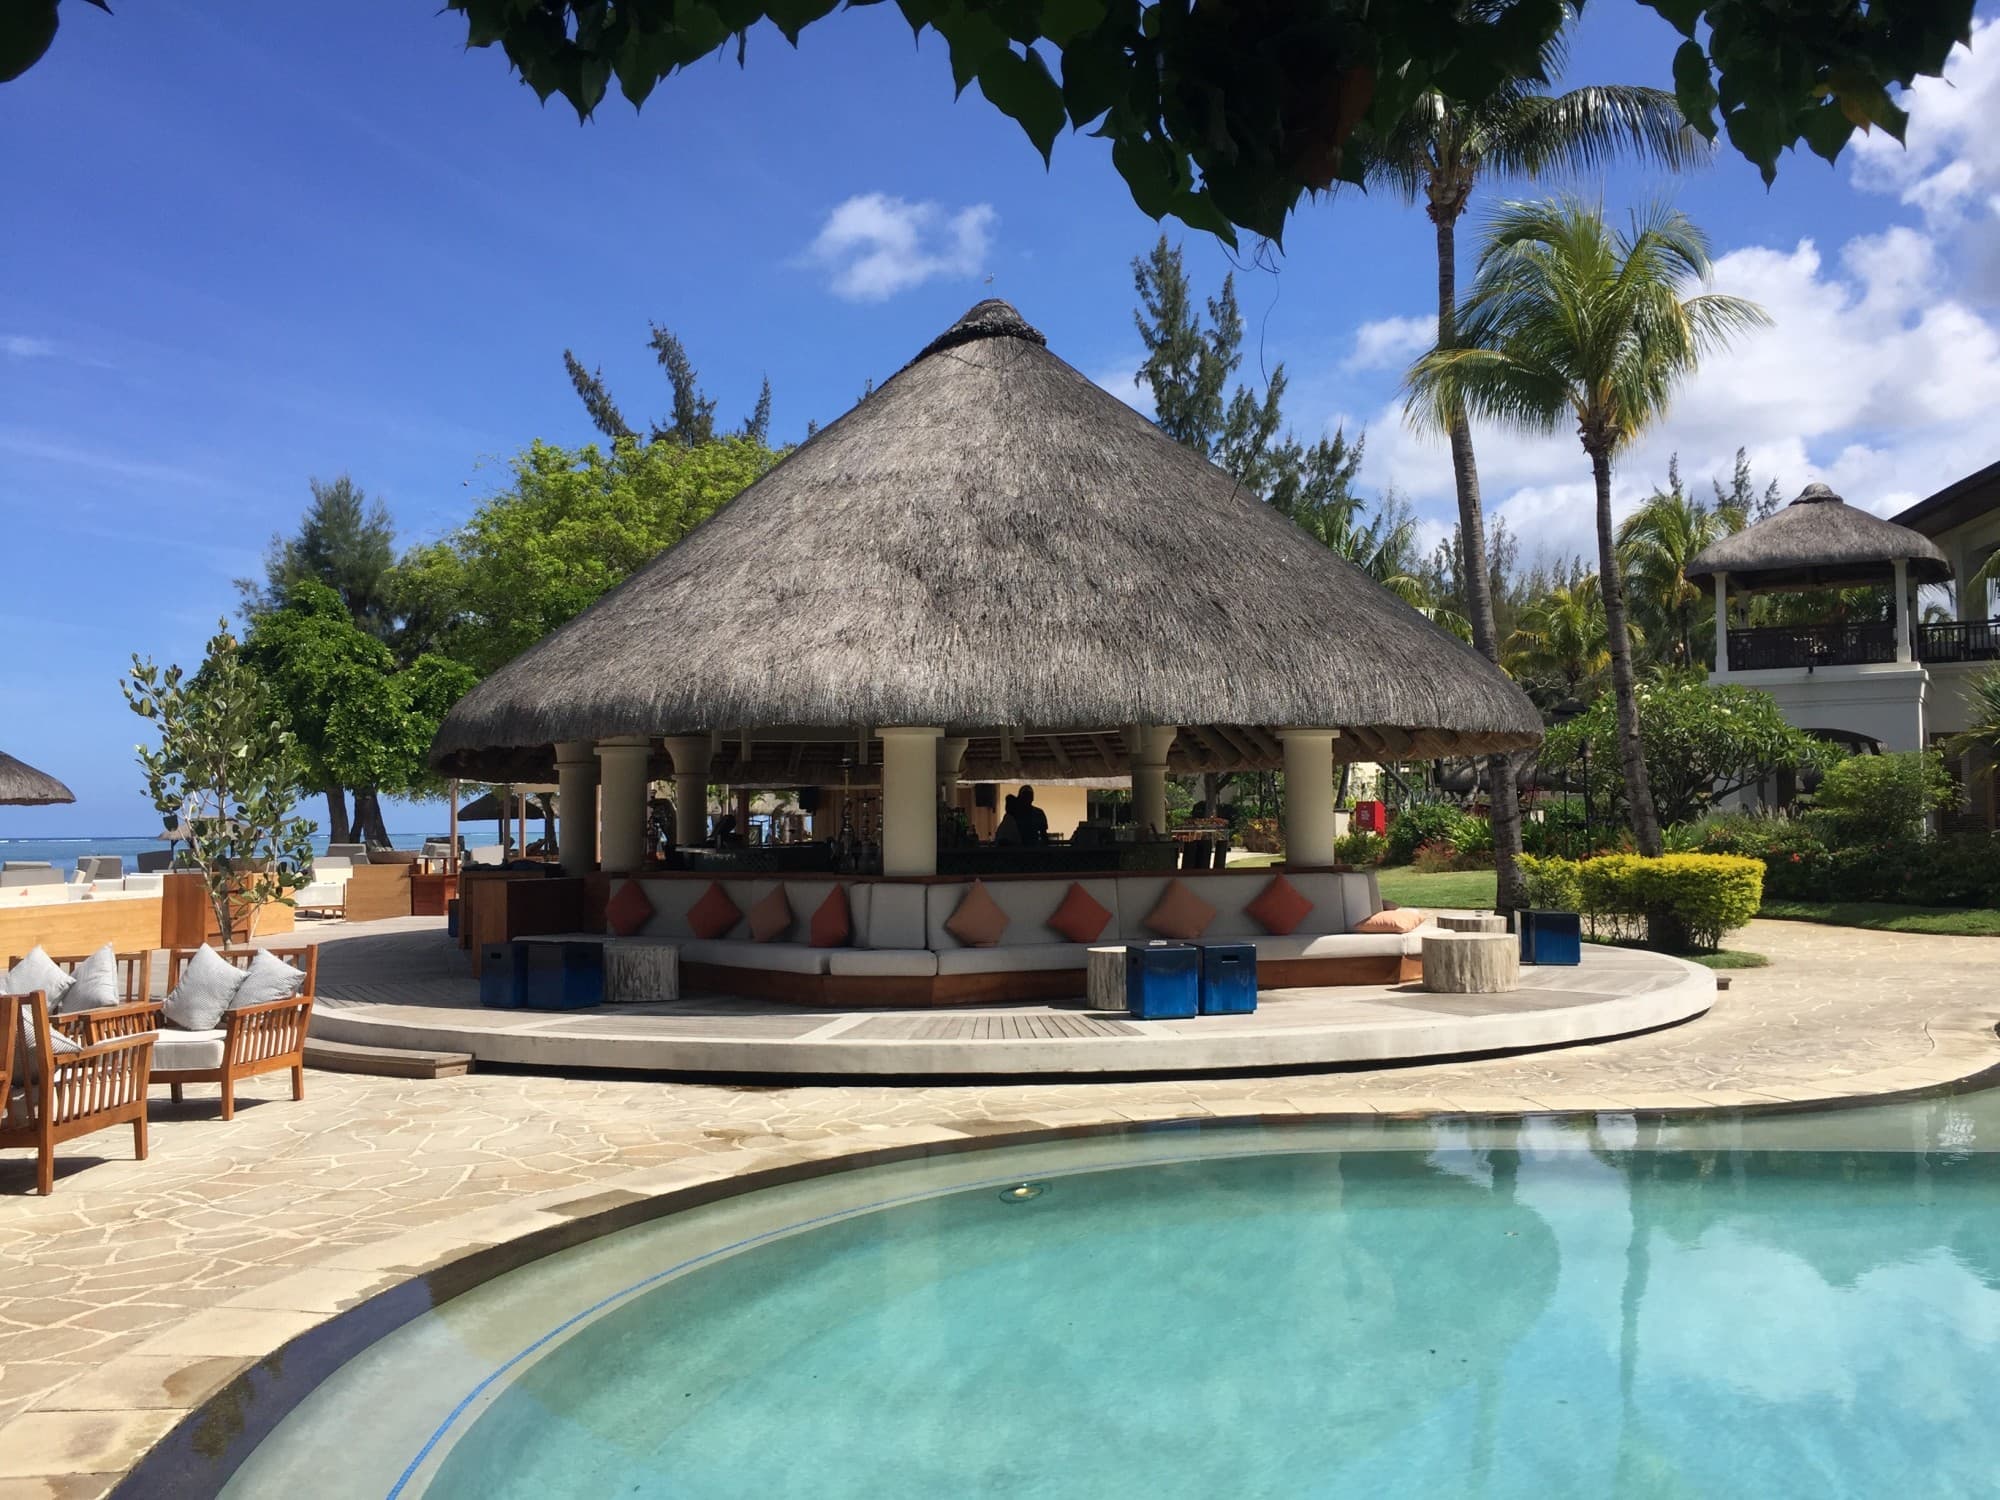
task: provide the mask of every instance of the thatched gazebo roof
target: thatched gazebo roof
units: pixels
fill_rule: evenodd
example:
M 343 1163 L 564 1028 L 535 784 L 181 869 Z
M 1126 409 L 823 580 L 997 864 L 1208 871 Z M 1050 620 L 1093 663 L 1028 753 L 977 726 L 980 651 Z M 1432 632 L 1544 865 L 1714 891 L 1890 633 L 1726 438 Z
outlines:
M 431 753 L 440 772 L 486 780 L 547 774 L 553 742 L 621 735 L 714 734 L 717 779 L 754 784 L 839 783 L 844 759 L 866 768 L 872 726 L 925 725 L 968 737 L 966 779 L 1117 774 L 1130 765 L 1120 725 L 1180 725 L 1175 770 L 1245 770 L 1281 764 L 1276 726 L 1339 727 L 1345 758 L 1415 758 L 1528 747 L 1541 737 L 1537 710 L 1505 676 L 1054 354 L 1010 305 L 983 301 L 890 380 L 630 579 L 481 684 L 449 713 Z
M 1771 516 L 1706 548 L 1685 571 L 1691 580 L 1726 572 L 1746 590 L 1821 588 L 1889 584 L 1895 561 L 1907 561 L 1910 580 L 1930 584 L 1950 578 L 1950 568 L 1940 548 L 1919 532 L 1849 506 L 1824 483 L 1809 484 L 1794 501 Z
M 0 752 L 0 805 L 35 805 L 68 804 L 76 800 L 67 785 L 4 752 Z

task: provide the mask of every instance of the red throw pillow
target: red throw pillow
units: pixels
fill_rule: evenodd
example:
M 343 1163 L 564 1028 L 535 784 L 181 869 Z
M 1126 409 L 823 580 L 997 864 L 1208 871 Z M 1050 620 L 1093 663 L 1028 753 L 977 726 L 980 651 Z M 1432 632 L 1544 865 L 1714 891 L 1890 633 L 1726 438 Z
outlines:
M 1072 882 L 1064 899 L 1046 925 L 1073 943 L 1082 944 L 1095 943 L 1111 920 L 1112 913 L 1090 895 L 1080 883 Z
M 607 928 L 612 934 L 623 937 L 633 936 L 641 932 L 655 912 L 654 906 L 638 880 L 626 880 L 609 900 L 606 907 Z
M 820 948 L 846 947 L 850 941 L 852 930 L 850 906 L 846 888 L 836 884 L 827 897 L 814 912 L 809 923 L 809 939 L 811 947 Z
M 782 885 L 777 885 L 765 896 L 754 903 L 749 911 L 749 921 L 752 940 L 759 943 L 771 942 L 784 937 L 793 925 L 793 916 Z
M 703 940 L 714 940 L 724 938 L 741 920 L 741 911 L 717 882 L 711 882 L 702 897 L 688 909 L 686 920 L 694 935 Z
M 1292 885 L 1283 874 L 1278 874 L 1244 910 L 1271 935 L 1290 935 L 1313 909 L 1313 904 Z
M 1010 920 L 994 900 L 981 881 L 975 881 L 958 904 L 952 915 L 944 925 L 947 932 L 964 945 L 974 947 L 991 947 L 997 945 Z
M 1162 937 L 1182 941 L 1198 939 L 1216 916 L 1216 908 L 1201 899 L 1180 880 L 1174 879 L 1168 885 L 1160 900 L 1146 919 L 1145 926 Z

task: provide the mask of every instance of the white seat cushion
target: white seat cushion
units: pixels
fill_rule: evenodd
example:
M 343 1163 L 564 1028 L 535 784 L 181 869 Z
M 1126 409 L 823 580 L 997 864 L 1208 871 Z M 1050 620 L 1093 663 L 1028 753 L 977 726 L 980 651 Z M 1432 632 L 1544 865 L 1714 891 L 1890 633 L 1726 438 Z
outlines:
M 151 1067 L 157 1072 L 213 1070 L 222 1067 L 226 1032 L 221 1030 L 205 1031 L 182 1031 L 163 1029 L 156 1034 Z
M 866 898 L 855 903 L 855 946 L 885 950 L 917 950 L 926 947 L 925 886 L 885 881 L 857 884 L 851 895 Z
M 958 948 L 937 954 L 939 975 L 1019 972 L 1042 972 L 1086 968 L 1090 944 L 1044 943 L 1031 945 L 998 946 L 989 948 Z
M 1381 957 L 1410 955 L 1420 952 L 1420 940 L 1414 944 L 1410 941 L 1416 934 L 1295 934 L 1282 936 L 1266 935 L 1254 940 L 1260 960 Z
M 830 954 L 849 950 L 816 949 L 806 945 L 780 942 L 762 943 L 746 940 L 697 940 L 679 944 L 682 961 L 735 967 L 808 974 L 825 974 Z
M 925 949 L 825 949 L 829 955 L 828 972 L 835 976 L 895 977 L 900 976 L 930 977 L 939 973 L 939 956 Z

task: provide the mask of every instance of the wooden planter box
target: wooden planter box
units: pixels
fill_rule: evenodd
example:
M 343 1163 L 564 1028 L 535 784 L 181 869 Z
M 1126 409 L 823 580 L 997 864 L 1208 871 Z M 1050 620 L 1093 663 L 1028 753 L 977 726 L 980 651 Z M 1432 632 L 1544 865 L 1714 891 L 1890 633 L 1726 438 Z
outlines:
M 221 940 L 220 930 L 203 876 L 193 871 L 168 871 L 163 876 L 160 947 L 190 949 Z M 295 930 L 294 907 L 274 900 L 258 904 L 246 894 L 238 902 L 237 928 L 234 937 L 239 944 L 248 937 L 289 933 Z
M 412 866 L 405 864 L 356 864 L 346 886 L 345 917 L 348 922 L 372 921 L 412 915 Z
M 458 876 L 451 874 L 414 872 L 410 878 L 410 914 L 414 916 L 445 916 L 449 901 L 458 894 Z

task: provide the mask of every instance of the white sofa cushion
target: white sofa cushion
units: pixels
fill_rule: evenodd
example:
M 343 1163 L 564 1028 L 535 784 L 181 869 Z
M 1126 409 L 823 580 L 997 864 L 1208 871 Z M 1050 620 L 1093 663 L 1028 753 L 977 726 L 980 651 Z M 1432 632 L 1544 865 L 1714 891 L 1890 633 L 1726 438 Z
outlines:
M 856 905 L 856 946 L 890 950 L 917 950 L 926 947 L 926 886 L 891 882 L 868 882 L 855 885 L 852 894 L 864 897 L 865 905 Z
M 1283 936 L 1265 935 L 1255 940 L 1259 960 L 1354 958 L 1400 956 L 1420 952 L 1420 945 L 1412 946 L 1406 934 L 1310 934 L 1297 933 Z
M 939 955 L 924 949 L 828 949 L 828 972 L 835 976 L 900 977 L 905 976 L 930 977 L 939 973 Z
M 781 942 L 759 943 L 748 940 L 707 940 L 691 939 L 679 945 L 682 961 L 805 974 L 826 974 L 829 955 L 843 950 L 815 949 L 805 945 Z
M 151 1066 L 157 1072 L 214 1070 L 222 1067 L 226 1034 L 223 1030 L 189 1031 L 163 1030 L 156 1033 Z
M 937 971 L 940 975 L 1081 970 L 1086 966 L 1090 945 L 1055 943 L 1005 945 L 986 948 L 958 948 L 937 954 Z

